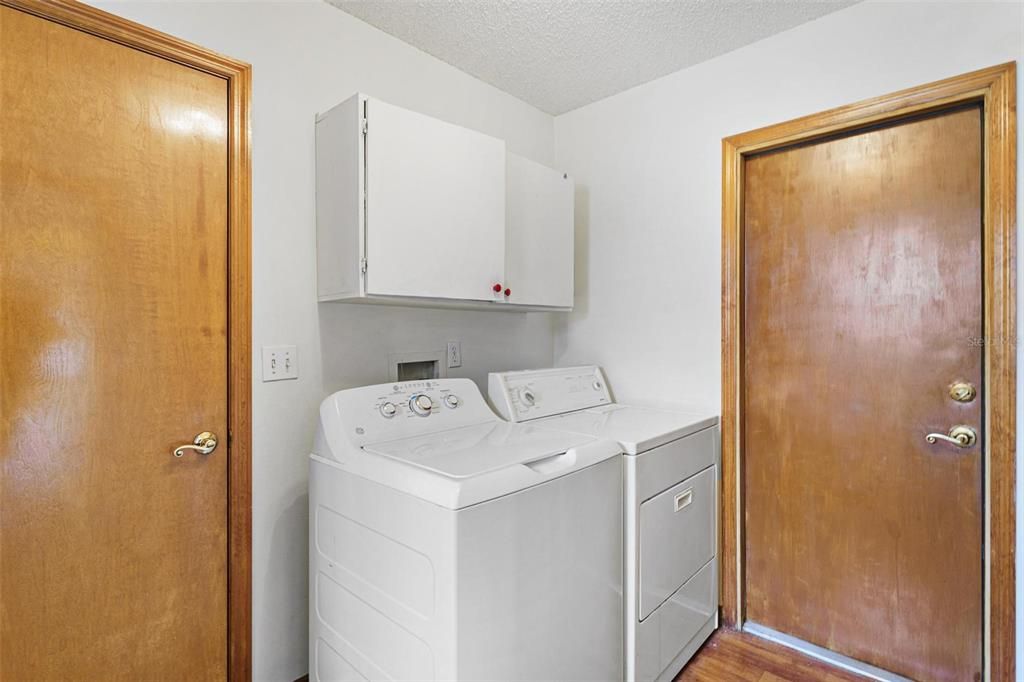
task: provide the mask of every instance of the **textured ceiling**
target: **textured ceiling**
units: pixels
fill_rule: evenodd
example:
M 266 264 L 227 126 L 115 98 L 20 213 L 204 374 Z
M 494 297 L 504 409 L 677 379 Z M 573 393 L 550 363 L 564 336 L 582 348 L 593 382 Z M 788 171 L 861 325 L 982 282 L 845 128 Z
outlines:
M 326 0 L 337 7 L 549 113 L 559 114 L 716 56 L 852 4 L 858 0 Z

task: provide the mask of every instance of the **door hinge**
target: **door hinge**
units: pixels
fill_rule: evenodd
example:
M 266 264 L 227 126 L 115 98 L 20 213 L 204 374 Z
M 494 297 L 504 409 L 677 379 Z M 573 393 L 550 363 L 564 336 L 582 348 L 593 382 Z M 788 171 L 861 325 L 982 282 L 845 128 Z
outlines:
M 366 135 L 368 131 L 368 120 L 364 117 L 361 122 L 361 130 L 363 135 Z
M 366 273 L 367 271 L 367 261 L 365 258 L 361 258 L 363 259 L 360 259 L 360 272 L 362 273 Z

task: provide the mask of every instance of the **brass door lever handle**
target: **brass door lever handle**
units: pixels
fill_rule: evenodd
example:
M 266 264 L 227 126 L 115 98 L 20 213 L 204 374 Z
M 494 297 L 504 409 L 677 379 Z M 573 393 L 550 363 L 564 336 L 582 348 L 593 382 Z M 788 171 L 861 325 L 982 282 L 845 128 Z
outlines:
M 952 428 L 947 435 L 939 433 L 931 433 L 926 436 L 926 442 L 933 444 L 940 440 L 953 444 L 960 448 L 967 448 L 973 446 L 977 441 L 977 435 L 974 429 L 968 426 L 962 425 L 957 425 Z
M 202 432 L 196 436 L 192 444 L 181 445 L 174 450 L 174 457 L 182 457 L 186 450 L 194 450 L 200 454 L 204 455 L 208 455 L 214 451 L 218 443 L 217 436 L 211 432 Z

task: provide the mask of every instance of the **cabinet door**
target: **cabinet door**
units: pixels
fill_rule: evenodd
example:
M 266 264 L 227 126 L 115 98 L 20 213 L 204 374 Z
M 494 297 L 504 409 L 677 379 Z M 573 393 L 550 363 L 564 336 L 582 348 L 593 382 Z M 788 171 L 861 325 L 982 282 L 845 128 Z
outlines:
M 506 207 L 507 214 L 506 271 L 507 285 L 511 292 L 507 302 L 514 304 L 573 307 L 574 249 L 573 204 L 574 183 L 562 173 L 519 156 L 508 153 Z
M 504 280 L 505 202 L 505 144 L 501 140 L 372 99 L 367 101 L 366 176 L 367 207 L 366 222 L 367 294 L 486 300 L 493 297 L 492 286 Z

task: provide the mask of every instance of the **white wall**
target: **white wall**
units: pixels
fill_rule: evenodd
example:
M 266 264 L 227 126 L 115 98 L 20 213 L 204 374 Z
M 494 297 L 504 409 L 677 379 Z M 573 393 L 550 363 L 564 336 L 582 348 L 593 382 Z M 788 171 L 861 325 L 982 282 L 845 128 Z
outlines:
M 253 64 L 253 344 L 256 355 L 262 345 L 297 344 L 301 377 L 296 381 L 265 384 L 253 378 L 253 647 L 254 679 L 291 681 L 307 672 L 307 464 L 318 406 L 324 395 L 344 387 L 388 381 L 386 361 L 390 352 L 443 350 L 448 340 L 461 340 L 464 366 L 448 376 L 467 376 L 481 383 L 489 370 L 551 365 L 552 333 L 550 315 L 400 309 L 315 302 L 314 152 L 314 116 L 358 91 L 505 139 L 510 151 L 550 164 L 553 153 L 553 118 L 321 2 L 240 2 L 189 3 L 185 2 L 94 2 L 106 10 Z
M 1024 76 L 1024 3 L 931 2 L 883 3 L 862 3 L 556 118 L 556 159 L 577 181 L 577 306 L 573 314 L 556 321 L 555 362 L 560 365 L 594 361 L 605 366 L 618 400 L 720 404 L 720 255 L 721 139 L 727 136 L 889 92 L 1017 59 L 1019 80 Z M 1018 642 L 1022 642 L 1022 604 L 1018 590 Z M 1024 139 L 1024 130 L 1018 122 L 1018 140 Z

